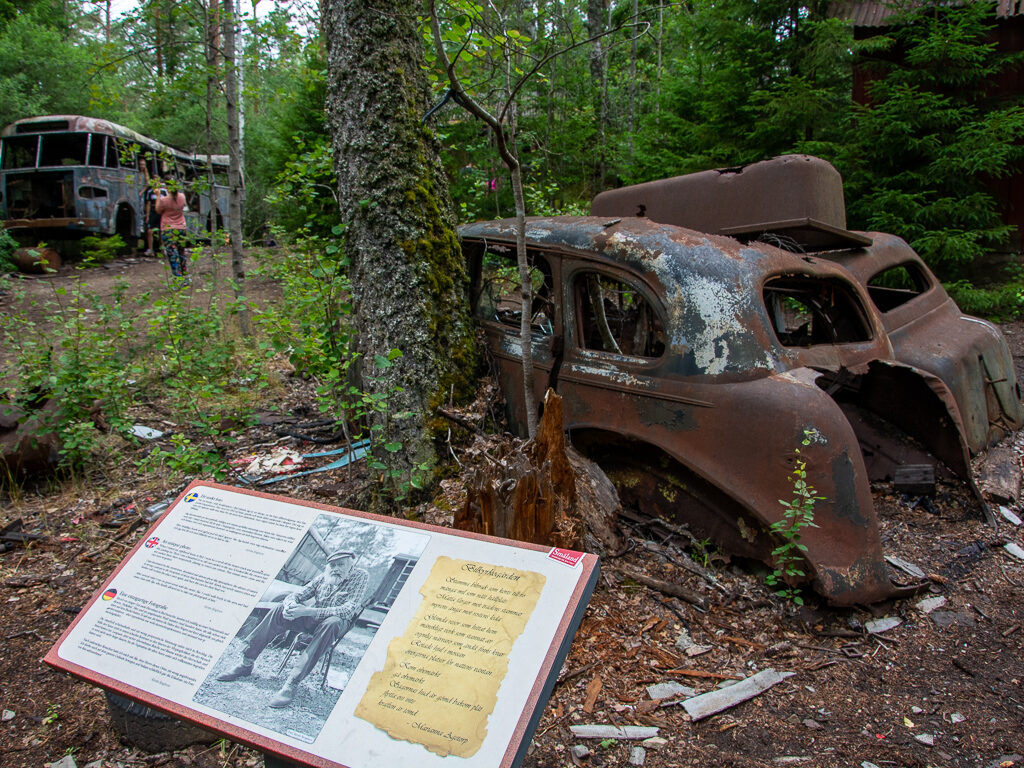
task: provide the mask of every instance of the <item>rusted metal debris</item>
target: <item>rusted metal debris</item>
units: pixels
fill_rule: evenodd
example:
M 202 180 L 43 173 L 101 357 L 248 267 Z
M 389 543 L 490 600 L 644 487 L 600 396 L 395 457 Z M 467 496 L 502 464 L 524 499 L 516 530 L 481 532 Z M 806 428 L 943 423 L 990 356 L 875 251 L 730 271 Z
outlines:
M 1007 346 L 994 325 L 962 315 L 930 271 L 904 241 L 886 234 L 845 233 L 840 201 L 805 216 L 813 232 L 831 231 L 827 252 L 795 252 L 821 242 L 816 233 L 800 242 L 782 237 L 799 207 L 757 210 L 758 225 L 744 235 L 773 239 L 791 250 L 697 231 L 652 218 L 682 209 L 632 204 L 624 193 L 615 206 L 593 207 L 601 216 L 529 219 L 526 234 L 534 291 L 531 319 L 535 398 L 551 387 L 564 398 L 563 424 L 575 448 L 599 464 L 616 484 L 624 505 L 663 519 L 687 524 L 697 537 L 709 537 L 732 554 L 769 562 L 777 540 L 769 527 L 783 516 L 779 500 L 792 498 L 791 477 L 797 448 L 818 497 L 813 527 L 802 531 L 812 587 L 835 604 L 868 603 L 911 592 L 891 582 L 869 486 L 872 479 L 891 479 L 897 467 L 912 463 L 937 466 L 940 477 L 972 486 L 969 457 L 1024 423 L 1024 408 Z M 525 426 L 519 334 L 521 304 L 515 260 L 515 221 L 466 224 L 461 231 L 471 274 L 474 310 L 485 332 L 506 398 L 510 424 L 521 432 Z M 806 164 L 785 163 L 772 170 L 750 166 L 731 175 L 753 174 L 762 195 L 786 199 L 785 169 Z M 734 232 L 743 225 L 735 216 L 714 225 Z M 816 160 L 809 177 L 828 179 Z M 830 187 L 820 182 L 804 200 Z

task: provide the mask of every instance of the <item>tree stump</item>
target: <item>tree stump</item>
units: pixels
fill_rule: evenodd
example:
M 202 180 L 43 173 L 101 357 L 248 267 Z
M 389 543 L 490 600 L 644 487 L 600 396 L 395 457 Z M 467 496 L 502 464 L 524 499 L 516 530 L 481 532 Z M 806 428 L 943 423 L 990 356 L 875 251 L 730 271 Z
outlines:
M 622 544 L 616 521 L 620 504 L 614 486 L 597 466 L 566 445 L 562 417 L 562 399 L 552 390 L 547 390 L 543 415 L 536 438 L 531 442 L 515 441 L 507 455 L 494 462 L 478 466 L 467 478 L 467 502 L 455 516 L 454 527 L 464 530 L 567 549 L 597 551 L 618 550 Z

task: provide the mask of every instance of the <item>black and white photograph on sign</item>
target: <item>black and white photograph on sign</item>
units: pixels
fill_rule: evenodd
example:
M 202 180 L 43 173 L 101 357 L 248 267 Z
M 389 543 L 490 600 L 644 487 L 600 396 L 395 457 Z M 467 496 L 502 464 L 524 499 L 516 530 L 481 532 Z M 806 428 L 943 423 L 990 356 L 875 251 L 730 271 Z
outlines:
M 407 580 L 431 536 L 427 534 L 325 514 L 318 516 L 195 694 L 193 701 L 310 744 L 315 740 L 378 629 Z

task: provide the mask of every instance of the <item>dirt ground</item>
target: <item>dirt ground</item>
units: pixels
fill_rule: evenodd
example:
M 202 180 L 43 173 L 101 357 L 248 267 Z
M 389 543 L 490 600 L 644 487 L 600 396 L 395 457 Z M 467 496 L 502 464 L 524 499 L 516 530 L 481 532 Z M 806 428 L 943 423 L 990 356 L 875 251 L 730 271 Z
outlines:
M 772 595 L 760 577 L 708 552 L 713 584 L 677 564 L 691 545 L 676 533 L 641 523 L 626 526 L 633 546 L 621 557 L 604 559 L 601 579 L 541 721 L 525 764 L 533 768 L 642 764 L 648 766 L 912 766 L 1005 768 L 1024 765 L 1024 563 L 1002 549 L 1008 541 L 1024 546 L 1024 530 L 1003 521 L 998 529 L 987 526 L 961 490 L 943 485 L 931 504 L 900 496 L 884 483 L 874 490 L 886 551 L 920 567 L 932 581 L 929 594 L 864 610 L 835 610 L 814 602 L 800 609 Z M 25 529 L 43 538 L 0 554 L 0 681 L 0 766 L 43 766 L 71 755 L 77 766 L 260 766 L 262 755 L 226 740 L 150 755 L 121 743 L 109 723 L 102 691 L 41 665 L 41 658 L 120 559 L 148 528 L 139 513 L 176 495 L 182 482 L 138 474 L 127 460 L 117 473 L 44 490 L 24 490 L 1 500 L 0 527 L 20 517 Z M 671 681 L 701 692 L 768 668 L 794 674 L 753 700 L 698 722 L 691 721 L 675 698 L 653 700 L 647 686 Z M 266 403 L 263 424 L 241 432 L 233 454 L 241 458 L 276 444 L 309 453 L 313 445 L 280 433 L 309 403 L 309 383 L 293 378 L 280 402 Z M 346 506 L 354 479 L 341 469 L 278 483 L 271 490 L 283 495 Z M 92 290 L 103 294 L 121 274 L 137 288 L 165 289 L 165 267 L 157 260 L 119 261 L 86 277 Z M 577 740 L 568 726 L 591 723 L 656 726 L 658 738 L 644 743 L 610 739 Z M 459 479 L 445 480 L 435 502 L 416 509 L 416 517 L 431 522 L 447 522 L 463 496 Z M 630 570 L 681 584 L 703 596 L 706 611 L 641 585 L 623 573 Z M 1024 323 L 1003 325 L 1021 376 L 1024 372 Z M 25 281 L 29 290 L 44 295 L 71 273 Z M 898 627 L 871 635 L 864 626 L 878 617 L 895 617 Z M 926 597 L 944 597 L 945 604 L 927 614 L 918 604 Z M 11 306 L 9 297 L 0 297 L 0 312 L 32 310 Z M 273 285 L 254 288 L 263 299 L 274 299 Z M 452 442 L 456 454 L 467 451 L 470 437 Z M 1018 455 L 1024 450 L 1024 436 L 1009 441 Z

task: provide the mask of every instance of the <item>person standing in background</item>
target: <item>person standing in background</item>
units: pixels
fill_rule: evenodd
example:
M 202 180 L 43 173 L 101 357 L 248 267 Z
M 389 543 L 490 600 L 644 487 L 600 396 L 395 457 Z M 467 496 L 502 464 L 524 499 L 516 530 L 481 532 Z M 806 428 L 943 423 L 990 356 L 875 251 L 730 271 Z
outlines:
M 160 240 L 166 253 L 173 276 L 186 278 L 188 257 L 186 224 L 184 214 L 186 203 L 185 195 L 180 191 L 169 192 L 165 186 L 159 186 L 155 209 L 160 215 Z

